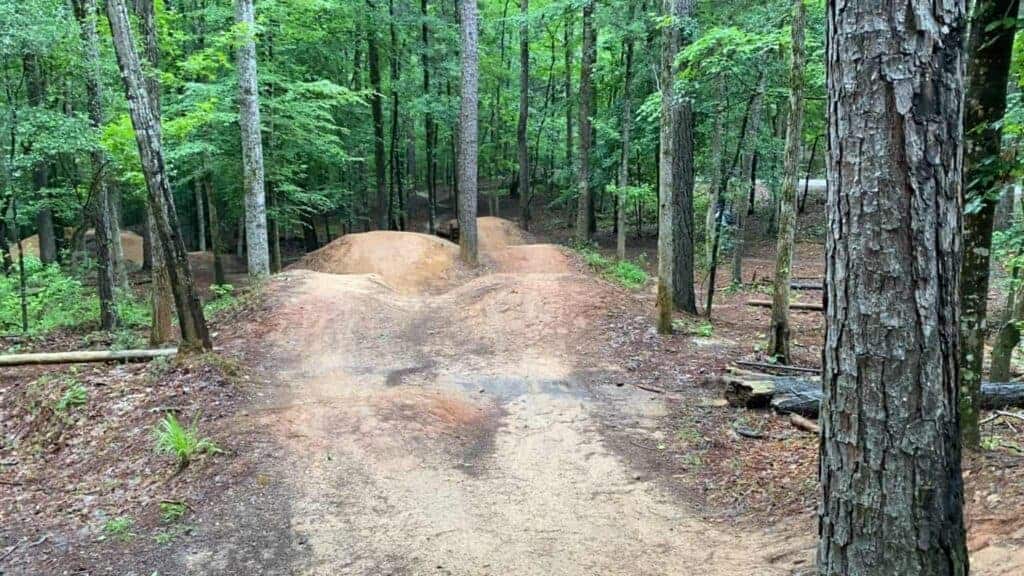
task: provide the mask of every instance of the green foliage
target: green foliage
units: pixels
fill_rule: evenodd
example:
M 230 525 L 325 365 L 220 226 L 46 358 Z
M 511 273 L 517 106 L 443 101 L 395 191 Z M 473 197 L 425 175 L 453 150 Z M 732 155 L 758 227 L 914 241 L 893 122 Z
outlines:
M 73 379 L 73 377 L 69 377 L 65 379 L 66 385 L 63 393 L 54 408 L 59 412 L 68 412 L 76 407 L 85 405 L 88 400 L 88 390 L 80 383 Z
M 184 502 L 170 501 L 163 501 L 159 503 L 161 520 L 166 523 L 172 523 L 181 519 L 188 510 L 188 506 Z
M 708 320 L 693 320 L 682 318 L 678 318 L 673 321 L 673 327 L 675 331 L 697 337 L 704 338 L 709 338 L 713 335 L 714 327 Z
M 591 245 L 578 245 L 573 247 L 580 253 L 587 265 L 599 273 L 605 278 L 616 282 L 629 289 L 638 289 L 647 283 L 648 275 L 641 266 L 636 263 L 626 260 L 618 260 L 607 258 L 599 252 Z
M 154 430 L 157 453 L 175 456 L 179 467 L 185 467 L 198 456 L 204 454 L 217 454 L 222 452 L 210 439 L 200 437 L 196 420 L 187 426 L 180 423 L 172 413 L 167 413 Z
M 134 523 L 133 519 L 129 517 L 119 516 L 108 520 L 103 527 L 103 534 L 102 539 L 112 538 L 124 542 L 132 540 L 135 536 L 132 530 Z

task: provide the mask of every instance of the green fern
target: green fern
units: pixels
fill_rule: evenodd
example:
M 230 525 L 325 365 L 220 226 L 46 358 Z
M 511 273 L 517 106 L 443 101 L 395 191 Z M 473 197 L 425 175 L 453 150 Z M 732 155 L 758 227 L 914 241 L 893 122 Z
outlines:
M 176 459 L 180 468 L 185 467 L 198 456 L 202 454 L 217 454 L 223 451 L 208 438 L 200 438 L 196 419 L 188 426 L 181 424 L 172 413 L 167 413 L 156 427 L 154 433 L 156 444 L 156 451 L 161 454 L 173 455 Z

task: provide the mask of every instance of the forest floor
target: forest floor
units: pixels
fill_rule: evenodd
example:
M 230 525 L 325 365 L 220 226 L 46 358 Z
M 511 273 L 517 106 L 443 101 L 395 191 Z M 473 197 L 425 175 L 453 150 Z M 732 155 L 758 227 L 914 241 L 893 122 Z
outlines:
M 435 238 L 403 233 L 354 234 L 338 240 L 256 290 L 250 303 L 215 323 L 219 355 L 143 366 L 89 367 L 70 375 L 90 388 L 89 405 L 74 413 L 53 410 L 68 370 L 20 368 L 0 382 L 4 443 L 0 448 L 0 575 L 395 574 L 640 574 L 776 575 L 809 573 L 813 565 L 817 439 L 771 414 L 725 407 L 712 377 L 737 358 L 758 359 L 769 312 L 748 308 L 744 302 L 764 290 L 748 277 L 748 289 L 718 295 L 710 334 L 697 318 L 681 318 L 683 333 L 666 339 L 651 329 L 653 295 L 646 289 L 631 292 L 596 276 L 572 253 L 557 245 L 540 244 L 508 222 L 486 217 L 481 222 L 482 268 L 470 271 L 458 265 L 456 246 Z M 1024 436 L 997 420 L 986 429 L 994 448 L 966 459 L 973 573 L 994 576 L 1024 571 L 1024 488 L 1018 480 Z M 195 422 L 226 451 L 180 470 L 151 451 L 150 429 L 167 409 Z M 820 314 L 796 313 L 797 363 L 817 365 L 822 324 Z M 806 242 L 799 246 L 795 276 L 821 277 L 821 247 Z M 745 264 L 752 277 L 771 278 L 770 247 L 754 245 Z M 160 518 L 160 501 L 183 501 L 189 509 L 181 519 Z M 737 423 L 764 433 L 757 441 L 732 432 Z

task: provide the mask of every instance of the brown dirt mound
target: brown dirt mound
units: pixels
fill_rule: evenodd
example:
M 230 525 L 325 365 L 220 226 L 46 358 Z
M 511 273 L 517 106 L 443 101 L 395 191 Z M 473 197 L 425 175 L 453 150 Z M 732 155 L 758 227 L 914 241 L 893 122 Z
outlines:
M 143 238 L 134 232 L 126 230 L 121 232 L 121 238 L 125 259 L 131 262 L 142 265 L 144 259 L 143 252 Z M 39 240 L 38 235 L 34 235 L 21 240 L 27 254 L 39 258 Z M 91 250 L 95 250 L 95 233 L 93 229 L 86 230 L 85 238 L 87 245 Z M 19 254 L 17 243 L 13 243 L 10 248 L 13 257 L 17 258 Z
M 523 244 L 525 240 L 523 233 L 517 224 L 511 221 L 496 217 L 481 217 L 477 218 L 479 251 L 494 251 L 503 249 L 509 246 Z
M 443 287 L 454 270 L 458 252 L 457 245 L 435 236 L 409 232 L 376 231 L 343 236 L 324 247 L 303 257 L 294 267 L 332 274 L 377 274 L 387 284 L 401 293 L 420 293 Z
M 562 248 L 551 244 L 532 244 L 526 245 L 510 246 L 500 250 L 494 251 L 488 254 L 497 272 L 506 273 L 567 273 L 572 271 L 571 261 Z

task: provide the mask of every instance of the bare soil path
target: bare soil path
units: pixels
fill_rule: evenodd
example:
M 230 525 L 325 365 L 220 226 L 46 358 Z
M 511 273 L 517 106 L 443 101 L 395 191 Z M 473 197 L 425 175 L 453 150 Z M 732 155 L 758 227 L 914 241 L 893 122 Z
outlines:
M 596 387 L 593 383 L 620 368 L 595 355 L 599 318 L 621 292 L 575 269 L 571 258 L 554 246 L 509 249 L 505 238 L 490 238 L 484 273 L 465 277 L 444 291 L 396 291 L 379 275 L 339 275 L 297 269 L 284 274 L 267 289 L 272 316 L 266 320 L 260 360 L 265 378 L 278 383 L 278 393 L 248 416 L 280 447 L 274 466 L 264 471 L 273 496 L 288 504 L 251 509 L 251 516 L 225 533 L 288 531 L 269 545 L 259 533 L 235 538 L 234 545 L 212 537 L 208 546 L 190 547 L 179 560 L 188 574 L 266 574 L 645 575 L 649 574 L 756 575 L 790 574 L 795 565 L 805 565 L 810 540 L 786 543 L 777 535 L 754 533 L 734 534 L 704 520 L 659 486 L 657 479 L 631 468 L 605 441 L 616 427 L 656 429 L 666 409 L 660 400 L 632 387 Z

